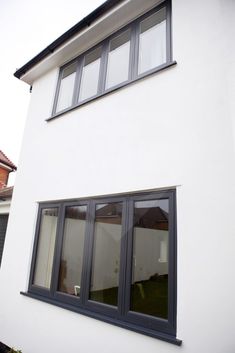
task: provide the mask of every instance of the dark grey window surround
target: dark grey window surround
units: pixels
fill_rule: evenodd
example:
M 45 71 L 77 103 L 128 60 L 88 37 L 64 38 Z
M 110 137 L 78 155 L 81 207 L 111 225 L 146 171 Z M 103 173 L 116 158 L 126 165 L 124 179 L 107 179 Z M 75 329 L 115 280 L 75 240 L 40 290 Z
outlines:
M 177 251 L 176 246 L 176 195 L 175 190 L 166 190 L 157 192 L 134 194 L 118 196 L 111 196 L 103 198 L 99 197 L 90 199 L 52 202 L 47 202 L 39 204 L 38 216 L 31 268 L 28 292 L 22 294 L 72 311 L 113 324 L 118 326 L 172 343 L 177 345 L 181 345 L 181 340 L 176 338 L 176 255 Z M 168 199 L 169 205 L 169 246 L 168 301 L 168 319 L 162 319 L 139 313 L 130 311 L 130 306 L 131 264 L 133 240 L 133 205 L 135 201 L 161 200 L 162 199 Z M 95 208 L 96 204 L 105 203 L 112 202 L 123 202 L 122 238 L 121 243 L 119 286 L 118 308 L 106 304 L 95 302 L 89 299 L 89 287 L 91 275 L 92 252 L 94 237 L 94 230 Z M 65 207 L 70 206 L 78 206 L 81 205 L 87 205 L 87 212 L 86 227 L 82 273 L 82 284 L 80 297 L 76 297 L 57 291 L 58 286 L 60 261 L 63 240 L 63 234 L 65 214 Z M 33 284 L 37 252 L 37 247 L 40 231 L 41 214 L 44 208 L 58 208 L 59 213 L 58 218 L 55 248 L 53 263 L 51 284 L 49 290 Z
M 176 64 L 172 59 L 171 32 L 171 0 L 165 0 L 159 5 L 147 13 L 121 29 L 97 45 L 93 47 L 72 61 L 61 67 L 57 84 L 54 102 L 51 117 L 45 120 L 49 121 L 69 111 L 112 92 L 118 89 L 150 75 L 163 70 Z M 144 19 L 164 7 L 166 10 L 166 62 L 152 69 L 141 74 L 138 74 L 138 47 L 140 28 L 140 22 Z M 118 34 L 128 29 L 131 29 L 130 51 L 129 70 L 129 75 L 128 80 L 108 89 L 105 89 L 105 84 L 110 40 Z M 81 82 L 81 78 L 85 55 L 92 51 L 98 47 L 102 48 L 101 62 L 98 88 L 98 92 L 97 94 L 82 101 L 78 102 L 78 96 Z M 62 76 L 63 70 L 74 62 L 77 64 L 76 76 L 73 93 L 72 103 L 70 107 L 60 111 L 56 112 L 61 80 Z
M 0 217 L 0 265 L 1 267 L 1 263 L 3 251 L 5 239 L 9 215 L 7 214 L 1 214 Z

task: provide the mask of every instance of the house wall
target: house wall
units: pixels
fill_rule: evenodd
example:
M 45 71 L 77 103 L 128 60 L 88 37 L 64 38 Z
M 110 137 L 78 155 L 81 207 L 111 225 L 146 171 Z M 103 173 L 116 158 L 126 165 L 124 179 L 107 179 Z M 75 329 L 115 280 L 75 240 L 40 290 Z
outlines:
M 4 168 L 1 165 L 0 167 L 0 181 L 1 182 L 6 185 L 7 185 L 8 177 L 9 174 L 9 170 Z M 0 188 L 0 190 L 3 186 L 0 182 Z
M 173 0 L 173 55 L 177 65 L 163 72 L 153 75 L 47 123 L 45 119 L 50 116 L 58 72 L 56 68 L 34 83 L 14 193 L 9 225 L 0 275 L 0 339 L 7 344 L 22 349 L 23 353 L 63 353 L 73 351 L 112 353 L 126 352 L 131 353 L 153 352 L 170 353 L 233 353 L 235 345 L 234 332 L 235 308 L 234 302 L 235 294 L 234 274 L 235 262 L 235 224 L 234 220 L 235 200 L 234 179 L 235 126 L 234 120 L 235 55 L 234 48 L 235 26 L 234 22 L 235 4 L 233 0 L 200 0 L 196 1 Z M 177 337 L 184 341 L 181 347 L 123 329 L 20 295 L 20 291 L 27 291 L 37 212 L 37 201 L 64 199 L 164 188 L 177 187 L 177 231 L 178 235 L 177 266 Z

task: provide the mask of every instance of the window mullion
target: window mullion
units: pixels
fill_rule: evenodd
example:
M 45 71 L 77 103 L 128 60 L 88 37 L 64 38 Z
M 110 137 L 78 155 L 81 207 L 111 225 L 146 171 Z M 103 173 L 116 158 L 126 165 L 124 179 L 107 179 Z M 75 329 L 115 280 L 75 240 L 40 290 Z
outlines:
M 85 56 L 82 56 L 78 61 L 78 63 L 76 73 L 76 77 L 74 86 L 73 101 L 73 106 L 77 105 L 79 98 L 80 87 L 81 83 L 83 67 L 84 66 Z
M 130 53 L 129 72 L 129 79 L 130 81 L 134 80 L 137 76 L 138 68 L 138 24 L 139 23 L 135 22 L 131 25 L 131 38 Z
M 176 228 L 176 216 L 175 212 L 176 208 L 176 196 L 174 192 L 169 195 L 169 248 L 168 252 L 169 264 L 168 290 L 168 320 L 176 326 L 176 303 L 174 299 L 176 296 L 176 287 L 177 269 L 177 265 L 176 261 L 177 255 Z
M 86 229 L 84 246 L 83 263 L 82 267 L 81 288 L 81 297 L 80 295 L 82 305 L 84 306 L 88 300 L 89 298 L 90 281 L 91 273 L 92 259 L 94 230 L 95 210 L 95 206 L 93 201 L 89 201 L 88 205 L 87 214 Z
M 58 101 L 59 94 L 61 83 L 63 70 L 60 68 L 58 77 L 57 82 L 57 84 L 56 89 L 54 102 L 52 110 L 52 116 L 56 113 L 56 109 Z
M 126 234 L 126 240 L 125 244 L 126 250 L 125 254 L 126 258 L 125 267 L 125 289 L 123 301 L 123 315 L 126 315 L 130 309 L 130 295 L 131 291 L 132 269 L 132 259 L 133 237 L 133 212 L 134 204 L 132 200 L 128 198 L 127 207 L 127 220 L 126 225 L 127 223 Z
M 36 226 L 35 237 L 33 251 L 31 268 L 30 273 L 29 283 L 29 287 L 33 285 L 34 278 L 36 266 L 37 254 L 38 245 L 39 241 L 40 231 L 40 227 L 41 223 L 43 206 L 41 205 L 39 205 L 38 210 L 38 218 Z
M 172 61 L 172 43 L 171 36 L 172 38 L 171 23 L 171 1 L 167 1 L 166 4 L 166 62 L 169 63 Z
M 125 312 L 125 298 L 126 276 L 126 270 L 127 256 L 126 251 L 127 247 L 127 243 L 128 237 L 127 239 L 128 231 L 128 203 L 126 199 L 123 203 L 123 211 L 122 232 L 121 248 L 120 255 L 120 269 L 119 282 L 118 303 L 118 313 L 119 317 L 123 316 Z
M 108 57 L 109 49 L 109 40 L 107 40 L 103 43 L 102 50 L 101 60 L 100 69 L 99 81 L 98 90 L 98 94 L 102 94 L 105 90 L 105 86 L 107 70 Z
M 59 209 L 56 236 L 53 263 L 51 281 L 50 293 L 53 297 L 58 287 L 58 281 L 60 268 L 61 248 L 62 250 L 63 236 L 64 220 L 65 208 L 63 204 L 59 206 Z

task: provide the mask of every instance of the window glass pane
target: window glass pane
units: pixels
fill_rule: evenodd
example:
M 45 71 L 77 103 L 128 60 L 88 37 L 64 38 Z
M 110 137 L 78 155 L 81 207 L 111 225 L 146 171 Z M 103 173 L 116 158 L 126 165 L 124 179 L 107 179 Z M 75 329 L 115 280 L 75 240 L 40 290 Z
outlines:
M 122 227 L 122 203 L 111 203 L 107 204 L 103 204 L 97 205 L 96 210 L 93 253 L 92 270 L 90 293 L 90 299 L 96 301 L 116 306 L 118 301 L 119 270 L 120 260 L 120 247 Z
M 63 240 L 62 252 L 61 256 L 59 277 L 58 290 L 64 292 L 68 294 L 79 296 L 80 294 L 81 283 L 81 279 L 83 256 L 84 241 L 85 235 L 85 226 L 86 220 L 87 206 L 76 206 L 74 207 L 66 207 Z
M 64 68 L 61 79 L 59 94 L 57 104 L 56 112 L 62 111 L 63 110 L 71 106 L 72 104 L 73 95 L 76 72 L 77 63 L 75 62 L 68 66 L 68 67 Z
M 168 223 L 169 201 L 166 199 L 162 200 L 156 200 L 135 202 L 134 211 L 133 250 L 132 275 L 131 298 L 131 310 L 142 313 L 167 319 L 168 315 L 168 227 Z
M 42 209 L 40 228 L 36 259 L 35 270 L 34 275 L 34 279 L 33 284 L 50 289 L 53 261 L 55 242 L 58 214 L 58 208 L 48 208 L 48 209 Z
M 140 74 L 147 71 L 152 69 L 166 62 L 166 9 L 164 8 L 159 11 L 148 17 L 140 23 L 139 53 L 139 58 L 138 73 Z
M 98 90 L 98 84 L 99 78 L 100 66 L 101 48 L 96 49 L 85 56 L 85 61 L 83 69 L 81 82 L 79 100 L 80 101 L 84 100 L 93 96 L 97 94 Z
M 130 29 L 121 34 L 110 41 L 110 51 L 108 57 L 108 62 L 106 82 L 106 89 L 107 89 L 125 81 L 128 80 L 129 66 L 130 44 Z

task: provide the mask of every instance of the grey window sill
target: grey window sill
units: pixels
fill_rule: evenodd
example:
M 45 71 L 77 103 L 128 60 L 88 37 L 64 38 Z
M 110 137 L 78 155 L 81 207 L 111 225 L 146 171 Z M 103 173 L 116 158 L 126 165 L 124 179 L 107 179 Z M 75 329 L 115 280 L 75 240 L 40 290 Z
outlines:
M 183 341 L 173 336 L 143 327 L 127 322 L 119 320 L 115 318 L 109 317 L 96 312 L 87 310 L 83 308 L 65 303 L 46 297 L 34 293 L 26 292 L 20 292 L 20 294 L 33 299 L 39 300 L 46 303 L 54 305 L 58 307 L 72 311 L 107 323 L 136 332 L 142 334 L 155 338 L 159 339 L 172 344 L 179 346 L 180 347 Z

